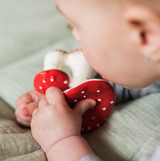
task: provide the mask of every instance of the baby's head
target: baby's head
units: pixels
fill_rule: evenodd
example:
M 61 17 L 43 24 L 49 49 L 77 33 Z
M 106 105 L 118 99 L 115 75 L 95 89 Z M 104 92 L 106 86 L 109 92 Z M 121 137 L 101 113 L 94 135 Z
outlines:
M 91 65 L 96 71 L 102 75 L 102 77 L 108 80 L 121 85 L 127 88 L 143 88 L 153 83 L 156 79 L 160 77 L 160 61 L 160 4 L 159 0 L 55 0 L 57 6 L 60 11 L 68 20 L 73 29 L 73 34 L 77 40 L 81 43 L 83 52 L 86 58 Z

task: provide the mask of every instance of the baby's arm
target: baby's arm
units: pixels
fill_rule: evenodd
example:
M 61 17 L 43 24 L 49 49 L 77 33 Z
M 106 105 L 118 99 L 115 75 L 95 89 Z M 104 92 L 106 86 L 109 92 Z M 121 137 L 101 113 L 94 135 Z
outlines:
M 42 99 L 39 103 L 39 107 L 34 110 L 32 117 L 31 126 L 32 134 L 36 141 L 40 144 L 46 155 L 49 161 L 55 160 L 76 161 L 80 160 L 84 156 L 88 154 L 93 154 L 93 152 L 85 140 L 81 136 L 81 129 L 82 119 L 81 117 L 85 111 L 92 107 L 96 104 L 96 100 L 88 99 L 78 102 L 75 106 L 73 110 L 68 106 L 65 100 L 63 93 L 56 87 L 52 87 L 46 90 L 46 98 Z
M 116 95 L 116 104 L 118 104 L 129 101 L 133 99 L 136 99 L 152 93 L 159 92 L 160 92 L 160 81 L 158 78 L 158 80 L 149 86 L 145 88 L 141 89 L 127 89 L 119 85 L 115 84 L 111 82 L 110 83 L 113 87 L 115 91 Z
M 18 98 L 16 102 L 16 108 L 15 113 L 18 124 L 19 123 L 24 126 L 29 127 L 30 125 L 31 120 L 32 116 L 32 114 L 35 108 L 39 108 L 38 107 L 39 100 L 45 97 L 44 94 L 42 94 L 36 91 L 30 91 L 26 93 Z
M 48 160 L 49 161 L 55 160 L 68 161 L 79 161 L 82 157 L 87 155 L 89 154 L 93 154 L 93 152 L 85 140 L 80 136 L 70 136 L 72 137 L 68 137 L 60 141 L 51 147 L 49 151 L 46 153 Z

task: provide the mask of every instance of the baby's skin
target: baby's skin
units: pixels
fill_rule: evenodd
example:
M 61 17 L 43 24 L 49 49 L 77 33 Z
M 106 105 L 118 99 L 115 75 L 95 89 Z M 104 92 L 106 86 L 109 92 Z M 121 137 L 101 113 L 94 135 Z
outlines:
M 29 127 L 30 127 L 31 120 L 32 118 L 32 114 L 34 110 L 34 109 L 38 108 L 39 101 L 44 98 L 45 98 L 45 95 L 33 90 L 34 91 L 29 91 L 18 98 L 16 102 L 16 108 L 15 113 L 18 124 L 19 123 L 24 126 Z
M 160 4 L 159 0 L 55 0 L 58 9 L 66 18 L 72 28 L 72 32 L 77 41 L 81 43 L 83 54 L 91 66 L 105 79 L 129 89 L 142 89 L 154 83 L 160 76 Z M 77 103 L 73 109 L 73 110 L 68 107 L 61 91 L 54 87 L 50 87 L 47 91 L 45 96 L 34 91 L 28 92 L 19 98 L 16 103 L 16 109 L 15 113 L 17 117 L 17 121 L 21 124 L 27 126 L 31 125 L 32 134 L 36 141 L 39 143 L 46 154 L 49 161 L 55 160 L 66 161 L 77 161 L 85 155 L 94 153 L 84 139 L 80 136 L 81 116 L 84 112 L 95 104 L 95 100 L 87 99 Z
M 88 109 L 93 107 L 96 105 L 96 101 L 92 99 L 88 99 L 80 101 L 76 104 L 73 110 L 68 106 L 63 94 L 57 87 L 51 87 L 46 91 L 46 95 L 41 94 L 35 91 L 31 91 L 21 96 L 17 101 L 17 106 L 16 111 L 17 121 L 21 124 L 28 126 L 31 125 L 32 133 L 34 138 L 40 145 L 47 156 L 48 160 L 56 160 L 75 161 L 81 159 L 85 155 L 93 153 L 91 149 L 84 139 L 81 136 L 81 130 L 82 116 Z M 76 149 L 77 153 L 73 153 Z M 27 112 L 24 110 L 28 110 Z

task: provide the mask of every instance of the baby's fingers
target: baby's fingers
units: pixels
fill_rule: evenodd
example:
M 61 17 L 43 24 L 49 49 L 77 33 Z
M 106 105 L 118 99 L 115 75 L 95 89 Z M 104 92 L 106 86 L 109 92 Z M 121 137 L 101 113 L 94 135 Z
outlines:
M 95 106 L 96 105 L 96 101 L 93 99 L 86 99 L 81 101 L 80 101 L 74 106 L 73 111 L 80 115 L 81 116 L 89 109 Z
M 63 105 L 63 107 L 66 107 L 67 105 L 65 98 L 63 94 L 60 89 L 59 89 L 56 87 L 51 87 L 47 89 L 46 93 L 46 97 L 49 104 L 56 105 Z
M 33 111 L 37 108 L 38 108 L 38 106 L 39 102 L 37 101 L 35 102 L 33 102 L 27 105 L 23 108 L 22 107 L 22 111 L 21 111 L 24 116 L 32 116 Z
M 16 118 L 18 123 L 24 126 L 29 127 L 30 125 L 31 119 L 33 118 L 29 117 L 23 116 L 20 111 L 16 110 L 15 115 L 16 113 Z

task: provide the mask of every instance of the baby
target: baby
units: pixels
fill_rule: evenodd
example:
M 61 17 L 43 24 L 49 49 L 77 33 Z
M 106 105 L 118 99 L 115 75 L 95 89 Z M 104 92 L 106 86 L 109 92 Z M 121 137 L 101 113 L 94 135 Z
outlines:
M 160 90 L 160 84 L 158 80 L 160 76 L 160 4 L 159 0 L 55 0 L 58 9 L 67 19 L 72 29 L 73 34 L 77 41 L 81 43 L 84 55 L 90 64 L 103 78 L 115 83 L 115 89 L 120 97 L 125 90 L 129 93 L 123 98 L 121 97 L 119 102 L 129 99 L 129 95 L 133 98 L 139 97 L 152 92 L 156 92 Z M 80 136 L 80 131 L 82 120 L 81 116 L 90 108 L 96 105 L 96 100 L 88 99 L 78 102 L 75 106 L 73 110 L 68 107 L 62 92 L 55 87 L 51 87 L 46 92 L 46 96 L 35 91 L 30 91 L 19 98 L 16 103 L 17 107 L 15 113 L 17 117 L 17 121 L 22 124 L 27 126 L 31 125 L 32 134 L 36 141 L 40 144 L 46 155 L 49 161 L 55 160 L 66 161 L 101 161 L 93 152 L 85 140 Z M 152 158 L 144 159 L 146 161 L 153 161 Z

